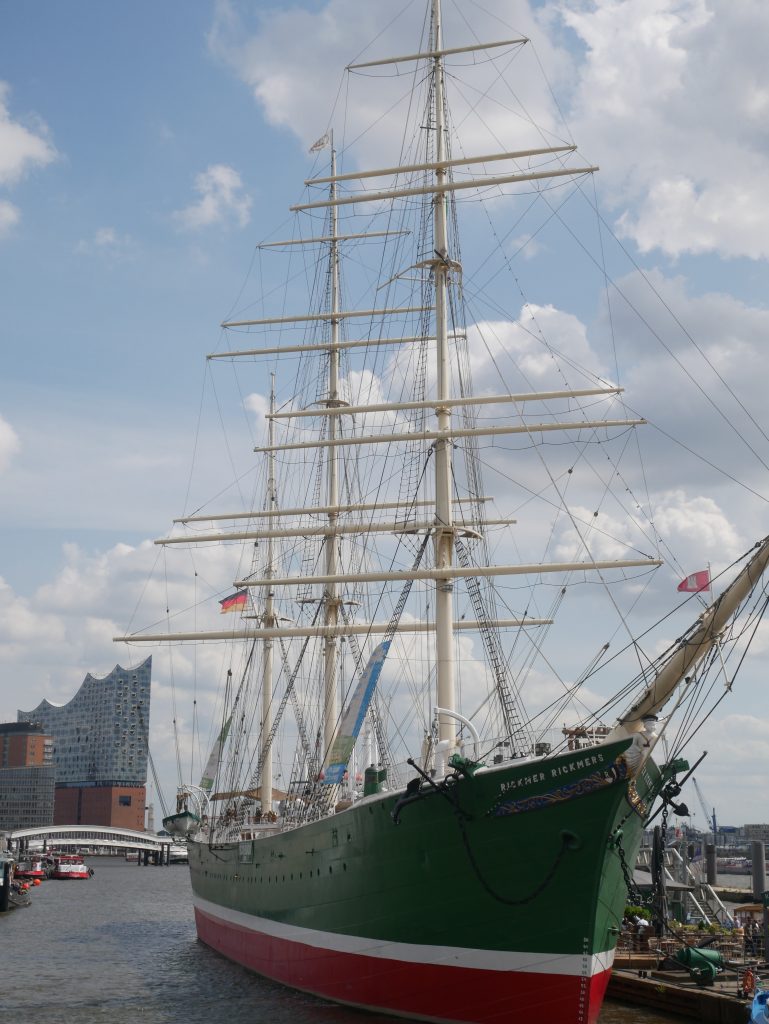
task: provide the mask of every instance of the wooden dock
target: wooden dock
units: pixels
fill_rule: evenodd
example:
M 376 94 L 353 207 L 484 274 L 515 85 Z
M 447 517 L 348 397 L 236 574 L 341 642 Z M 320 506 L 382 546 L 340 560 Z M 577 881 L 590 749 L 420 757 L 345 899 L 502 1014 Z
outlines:
M 632 962 L 621 966 L 616 963 L 608 986 L 607 998 L 638 1007 L 645 1007 L 706 1024 L 745 1024 L 749 1020 L 751 999 L 739 993 L 740 974 L 731 970 L 724 971 L 711 986 L 700 986 L 683 970 L 658 970 L 658 957 L 647 954 L 634 954 L 628 958 Z

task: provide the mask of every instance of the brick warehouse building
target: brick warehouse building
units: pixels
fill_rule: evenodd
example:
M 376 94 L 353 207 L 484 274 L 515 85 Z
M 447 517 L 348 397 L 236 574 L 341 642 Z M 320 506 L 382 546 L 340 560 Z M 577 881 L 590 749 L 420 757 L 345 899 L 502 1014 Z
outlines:
M 52 755 L 56 778 L 55 791 L 54 825 L 87 824 L 144 829 L 150 704 L 151 656 L 134 669 L 125 669 L 118 665 L 105 678 L 96 678 L 89 673 L 71 701 L 64 706 L 56 706 L 44 699 L 34 710 L 17 712 L 18 723 L 40 723 L 53 741 Z
M 51 825 L 54 819 L 55 770 L 52 759 L 52 740 L 40 723 L 0 723 L 0 830 L 12 831 L 16 829 Z

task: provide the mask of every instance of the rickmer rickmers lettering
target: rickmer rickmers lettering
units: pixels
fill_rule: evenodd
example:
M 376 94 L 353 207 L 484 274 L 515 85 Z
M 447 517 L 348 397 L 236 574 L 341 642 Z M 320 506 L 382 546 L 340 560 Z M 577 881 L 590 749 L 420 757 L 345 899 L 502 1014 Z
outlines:
M 187 838 L 198 937 L 233 961 L 276 981 L 349 1006 L 441 1024 L 597 1024 L 645 821 L 675 793 L 684 742 L 719 687 L 709 681 L 733 651 L 740 666 L 763 609 L 759 583 L 769 561 L 769 540 L 763 540 L 722 574 L 721 594 L 697 615 L 658 570 L 670 540 L 661 534 L 642 445 L 634 436 L 645 420 L 629 416 L 622 395 L 619 344 L 604 352 L 573 328 L 577 317 L 526 293 L 521 250 L 541 261 L 558 254 L 548 278 L 564 303 L 577 292 L 571 235 L 589 221 L 591 255 L 608 229 L 597 211 L 591 165 L 529 113 L 544 104 L 528 73 L 510 83 L 528 51 L 525 37 L 489 41 L 492 19 L 479 4 L 472 38 L 445 38 L 441 0 L 414 0 L 390 24 L 382 5 L 363 0 L 397 41 L 407 20 L 424 37 L 384 58 L 362 49 L 338 107 L 342 125 L 311 129 L 313 170 L 290 237 L 259 246 L 259 295 L 244 285 L 242 310 L 222 325 L 230 341 L 209 357 L 212 373 L 225 361 L 250 409 L 269 403 L 266 438 L 256 450 L 257 507 L 228 511 L 216 496 L 158 542 L 190 572 L 189 545 L 239 546 L 238 570 L 207 562 L 206 601 L 176 615 L 167 633 L 137 633 L 123 640 L 221 645 L 200 666 L 223 665 L 211 753 L 198 784 L 182 787 L 165 827 Z M 467 34 L 470 23 L 452 4 L 453 30 Z M 238 494 L 250 473 L 235 473 Z M 602 295 L 612 276 L 601 266 Z M 566 243 L 549 236 L 565 225 Z

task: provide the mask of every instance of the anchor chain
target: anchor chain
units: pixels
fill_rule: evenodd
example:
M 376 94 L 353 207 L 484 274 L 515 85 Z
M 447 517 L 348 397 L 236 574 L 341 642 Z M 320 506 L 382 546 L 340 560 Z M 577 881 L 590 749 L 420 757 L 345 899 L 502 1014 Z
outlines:
M 549 869 L 540 882 L 525 896 L 518 898 L 509 898 L 496 891 L 483 874 L 470 843 L 467 828 L 467 822 L 472 820 L 472 816 L 463 809 L 459 800 L 459 788 L 458 784 L 465 773 L 460 769 L 450 774 L 441 782 L 437 783 L 410 758 L 409 763 L 437 794 L 448 800 L 458 825 L 463 846 L 471 867 L 479 883 L 491 898 L 507 906 L 514 907 L 524 906 L 532 902 L 551 884 L 564 857 L 570 851 L 578 849 L 581 844 L 578 836 L 569 830 L 563 829 L 560 834 L 561 844 Z M 427 794 L 420 791 L 420 782 L 416 778 L 407 789 L 407 793 L 396 805 L 391 814 L 394 824 L 398 825 L 402 807 L 424 798 Z
M 677 812 L 687 813 L 685 806 L 675 804 L 674 799 L 681 793 L 681 787 L 673 776 L 660 793 L 663 804 L 661 809 L 660 842 L 657 861 L 651 874 L 652 882 L 648 896 L 644 896 L 636 884 L 622 844 L 623 833 L 622 826 L 629 816 L 623 819 L 609 840 L 616 849 L 627 890 L 628 897 L 633 905 L 646 908 L 654 907 L 658 899 L 662 885 L 662 873 L 664 869 L 664 861 L 669 813 L 671 808 Z

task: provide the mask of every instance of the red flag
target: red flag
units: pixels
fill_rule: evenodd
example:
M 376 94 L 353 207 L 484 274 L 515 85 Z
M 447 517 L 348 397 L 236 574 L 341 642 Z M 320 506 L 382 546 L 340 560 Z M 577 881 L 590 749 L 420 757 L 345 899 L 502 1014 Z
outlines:
M 247 600 L 247 592 L 244 590 L 232 594 L 219 601 L 221 614 L 240 610 L 245 607 Z
M 678 592 L 695 593 L 710 589 L 710 570 L 706 569 L 688 576 L 680 582 L 677 588 Z

